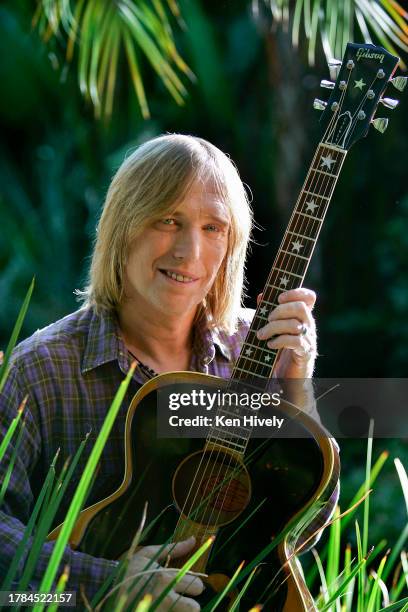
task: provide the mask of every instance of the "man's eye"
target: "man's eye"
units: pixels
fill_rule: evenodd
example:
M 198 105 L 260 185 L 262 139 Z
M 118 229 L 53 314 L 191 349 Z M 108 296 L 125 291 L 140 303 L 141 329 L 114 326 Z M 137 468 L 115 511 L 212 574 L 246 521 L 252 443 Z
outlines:
M 162 220 L 162 223 L 166 225 L 174 225 L 175 223 L 175 219 L 171 218 L 166 218 Z
M 205 226 L 205 229 L 211 232 L 218 232 L 219 230 L 218 226 L 214 224 L 209 224 Z

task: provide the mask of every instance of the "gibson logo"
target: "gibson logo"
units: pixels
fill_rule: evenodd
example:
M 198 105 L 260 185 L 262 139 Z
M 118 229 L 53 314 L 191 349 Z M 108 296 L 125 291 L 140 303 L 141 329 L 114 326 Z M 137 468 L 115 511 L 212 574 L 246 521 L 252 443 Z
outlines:
M 385 56 L 384 54 L 377 53 L 365 48 L 358 48 L 356 56 L 357 62 L 361 59 L 374 59 L 379 60 L 379 63 L 383 63 Z

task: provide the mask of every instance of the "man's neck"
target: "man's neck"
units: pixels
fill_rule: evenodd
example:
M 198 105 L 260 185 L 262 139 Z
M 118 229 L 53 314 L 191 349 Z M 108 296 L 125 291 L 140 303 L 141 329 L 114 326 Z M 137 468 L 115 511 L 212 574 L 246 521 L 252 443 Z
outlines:
M 117 310 L 120 329 L 125 343 L 129 351 L 139 360 L 159 372 L 179 370 L 187 370 L 190 364 L 193 338 L 193 315 L 180 317 L 155 313 L 148 309 L 136 307 L 133 303 L 128 302 L 121 305 Z

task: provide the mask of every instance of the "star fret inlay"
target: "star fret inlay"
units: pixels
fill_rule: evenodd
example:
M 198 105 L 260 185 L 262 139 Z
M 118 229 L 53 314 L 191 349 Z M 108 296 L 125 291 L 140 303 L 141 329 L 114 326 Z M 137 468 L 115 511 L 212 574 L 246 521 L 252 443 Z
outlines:
M 259 311 L 261 315 L 265 315 L 267 313 L 267 309 L 264 305 L 260 310 L 261 311 Z
M 252 356 L 250 355 L 254 352 L 253 351 L 249 346 L 245 351 L 245 355 L 250 356 Z
M 285 276 L 282 276 L 279 281 L 280 285 L 286 288 L 287 285 L 289 281 L 289 278 Z
M 268 354 L 267 354 L 264 359 L 267 363 L 268 362 L 271 360 L 271 356 Z
M 335 161 L 332 157 L 331 154 L 326 155 L 328 156 L 322 156 L 320 160 L 322 169 L 323 168 L 327 167 L 330 171 L 332 166 L 334 163 L 335 165 Z
M 314 199 L 307 202 L 306 203 L 306 211 L 311 213 L 314 214 L 315 209 L 318 208 L 318 203 L 317 205 Z
M 299 253 L 300 249 L 304 247 L 303 246 L 299 240 L 295 240 L 297 241 L 292 241 L 292 251 Z

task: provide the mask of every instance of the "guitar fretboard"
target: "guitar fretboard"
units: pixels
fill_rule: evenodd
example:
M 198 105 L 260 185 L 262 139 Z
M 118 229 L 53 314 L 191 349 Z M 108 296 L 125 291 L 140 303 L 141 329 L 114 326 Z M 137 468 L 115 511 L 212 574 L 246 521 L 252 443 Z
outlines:
M 267 324 L 269 312 L 278 305 L 278 298 L 281 293 L 288 290 L 301 287 L 306 273 L 347 151 L 338 147 L 321 143 L 318 147 L 309 170 L 263 291 L 262 300 L 258 305 L 251 325 L 232 373 L 231 385 L 238 380 L 244 386 L 255 387 L 259 390 L 266 389 L 273 372 L 278 351 L 267 347 L 266 341 L 257 338 L 256 331 Z M 251 434 L 251 428 L 219 428 L 210 432 L 207 441 L 243 453 Z M 223 414 L 226 409 L 220 409 L 219 413 Z M 243 414 L 243 409 L 236 413 Z

